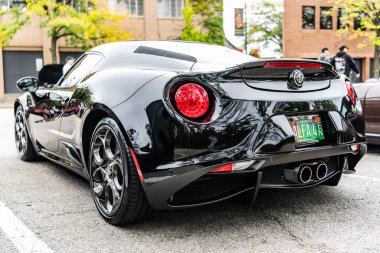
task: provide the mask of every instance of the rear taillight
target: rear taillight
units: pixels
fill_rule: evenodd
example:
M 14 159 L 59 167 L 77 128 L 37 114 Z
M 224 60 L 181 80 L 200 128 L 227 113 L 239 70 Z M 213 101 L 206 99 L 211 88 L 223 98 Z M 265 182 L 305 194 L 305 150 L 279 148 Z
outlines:
M 209 109 L 210 105 L 210 99 L 208 94 L 206 90 L 201 86 L 197 84 L 193 83 L 188 83 L 179 87 L 176 92 L 174 98 L 175 104 L 179 112 L 184 116 L 188 118 L 194 119 L 195 118 L 199 118 L 205 115 Z
M 231 164 L 229 164 L 223 165 L 209 172 L 212 173 L 219 173 L 237 171 L 241 171 L 246 169 L 256 162 L 253 160 L 249 160 L 251 161 L 244 161 Z
M 346 88 L 348 93 L 348 95 L 353 105 L 356 105 L 356 101 L 354 88 L 353 87 L 350 81 L 346 81 L 345 84 L 346 84 Z
M 266 62 L 263 67 L 266 68 L 300 68 L 319 69 L 324 69 L 324 65 L 319 63 L 305 62 L 296 62 L 278 61 L 279 62 L 274 61 L 272 62 Z
M 211 173 L 215 173 L 228 172 L 232 172 L 233 168 L 232 164 L 226 164 L 228 165 L 224 165 L 215 169 L 209 172 Z

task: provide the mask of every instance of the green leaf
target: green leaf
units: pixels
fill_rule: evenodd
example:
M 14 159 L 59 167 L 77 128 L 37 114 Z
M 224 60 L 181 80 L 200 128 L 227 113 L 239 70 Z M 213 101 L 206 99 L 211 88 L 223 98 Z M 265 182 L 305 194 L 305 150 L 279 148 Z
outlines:
M 131 39 L 131 35 L 125 31 L 125 23 L 128 17 L 125 13 L 117 13 L 108 8 L 105 0 L 88 0 L 68 1 L 66 5 L 64 1 L 37 0 L 26 0 L 26 9 L 18 8 L 13 8 L 9 10 L 0 12 L 0 17 L 6 17 L 5 22 L 0 23 L 0 46 L 5 47 L 19 30 L 33 18 L 38 17 L 40 27 L 45 29 L 48 35 L 55 41 L 63 38 L 73 46 L 79 46 L 86 49 L 108 42 Z M 52 49 L 54 63 L 56 49 Z
M 220 45 L 224 45 L 225 41 L 225 37 L 223 27 L 223 20 L 222 16 L 223 10 L 223 1 L 219 0 L 206 0 L 202 1 L 198 0 L 186 0 L 185 7 L 182 11 L 185 23 L 185 26 L 182 31 L 180 38 L 181 40 L 192 41 L 196 41 Z M 194 16 L 200 17 L 200 22 L 194 22 Z

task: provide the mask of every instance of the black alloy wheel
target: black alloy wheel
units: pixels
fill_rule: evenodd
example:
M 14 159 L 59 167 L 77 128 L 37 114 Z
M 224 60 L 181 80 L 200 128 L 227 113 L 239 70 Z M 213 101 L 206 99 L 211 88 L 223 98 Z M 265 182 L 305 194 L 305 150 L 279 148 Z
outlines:
M 20 158 L 21 159 L 25 161 L 32 161 L 37 160 L 38 157 L 31 140 L 28 132 L 25 119 L 22 108 L 23 107 L 19 106 L 16 111 L 15 118 L 14 131 L 15 129 L 15 139 L 16 149 L 18 154 Z
M 148 217 L 151 212 L 151 209 L 143 191 L 137 172 L 124 137 L 116 122 L 110 118 L 104 118 L 99 122 L 94 131 L 91 142 L 90 157 L 90 174 L 92 195 L 97 208 L 99 212 L 107 222 L 117 225 L 122 225 L 139 221 Z

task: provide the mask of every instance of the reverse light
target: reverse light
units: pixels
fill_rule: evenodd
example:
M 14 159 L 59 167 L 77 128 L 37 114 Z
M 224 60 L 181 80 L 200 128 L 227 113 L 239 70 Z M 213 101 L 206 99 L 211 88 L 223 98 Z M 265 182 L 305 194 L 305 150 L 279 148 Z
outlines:
M 351 145 L 351 150 L 355 152 L 358 152 L 360 148 L 360 145 L 358 144 L 355 144 Z
M 251 166 L 255 161 L 253 160 L 249 161 L 245 161 L 231 164 L 224 165 L 215 169 L 209 172 L 212 173 L 219 173 L 226 172 L 239 171 L 244 170 Z
M 348 93 L 348 95 L 353 105 L 356 105 L 355 92 L 353 87 L 350 81 L 346 81 L 345 84 L 346 84 L 346 88 Z
M 266 62 L 263 67 L 266 68 L 300 68 L 319 69 L 323 69 L 324 67 L 323 65 L 319 63 L 305 62 L 293 62 L 281 61 L 277 62 L 276 61 L 272 62 Z
M 178 110 L 182 115 L 188 118 L 198 118 L 205 115 L 209 109 L 210 105 L 210 101 L 209 96 L 206 90 L 201 86 L 197 84 L 193 83 L 189 83 L 183 85 L 179 87 L 175 94 L 175 103 Z
M 233 171 L 237 171 L 244 170 L 249 167 L 254 163 L 256 162 L 253 160 L 249 161 L 245 161 L 236 163 L 233 164 Z

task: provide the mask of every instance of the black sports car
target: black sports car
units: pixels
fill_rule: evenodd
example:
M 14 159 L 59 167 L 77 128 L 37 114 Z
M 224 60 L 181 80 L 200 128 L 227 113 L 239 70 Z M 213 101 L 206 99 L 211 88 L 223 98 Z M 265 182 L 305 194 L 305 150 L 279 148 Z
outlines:
M 26 77 L 19 80 L 16 86 L 26 92 L 15 101 L 15 136 L 17 150 L 21 159 L 31 161 L 43 156 L 79 174 L 89 180 L 94 201 L 101 215 L 111 224 L 124 224 L 138 221 L 148 217 L 152 209 L 172 209 L 194 207 L 212 203 L 245 193 L 253 203 L 260 188 L 305 188 L 323 184 L 336 186 L 345 170 L 353 170 L 366 151 L 365 126 L 362 115 L 362 108 L 354 90 L 347 77 L 338 75 L 329 64 L 308 60 L 274 60 L 262 61 L 223 47 L 197 43 L 174 42 L 122 42 L 103 45 L 86 52 L 55 85 L 42 85 L 35 77 Z

